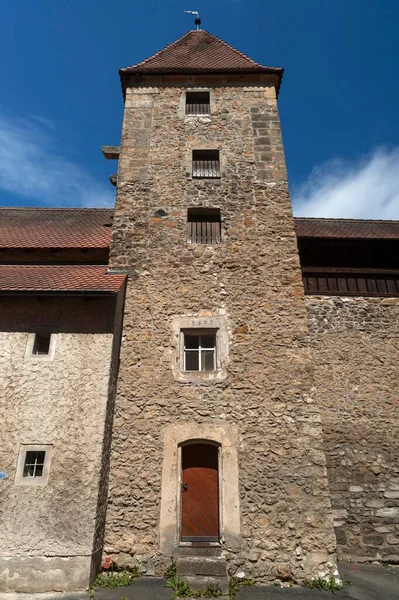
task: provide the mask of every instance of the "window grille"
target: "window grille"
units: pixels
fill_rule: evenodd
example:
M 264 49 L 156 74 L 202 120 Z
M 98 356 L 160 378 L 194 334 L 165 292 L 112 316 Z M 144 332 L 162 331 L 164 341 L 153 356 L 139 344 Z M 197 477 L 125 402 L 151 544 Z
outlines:
M 187 242 L 194 244 L 218 244 L 221 240 L 221 224 L 220 209 L 210 209 L 192 208 L 188 209 L 187 222 Z
M 216 331 L 207 331 L 202 333 L 190 332 L 184 332 L 184 371 L 212 371 L 216 370 Z
M 193 150 L 193 165 L 192 174 L 193 178 L 220 178 L 220 167 L 219 150 Z
M 23 477 L 40 477 L 43 475 L 43 471 L 46 451 L 27 451 L 26 453 L 23 472 Z
M 33 355 L 48 355 L 50 347 L 51 333 L 36 333 L 32 352 Z
M 210 114 L 210 92 L 186 92 L 186 115 L 205 115 Z

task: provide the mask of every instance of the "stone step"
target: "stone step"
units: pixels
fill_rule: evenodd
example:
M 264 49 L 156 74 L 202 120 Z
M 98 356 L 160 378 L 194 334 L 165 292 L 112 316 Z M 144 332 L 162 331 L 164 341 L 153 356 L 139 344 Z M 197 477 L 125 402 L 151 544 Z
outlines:
M 173 554 L 174 558 L 177 559 L 182 556 L 221 556 L 221 547 L 213 547 L 208 545 L 206 546 L 192 546 L 182 547 L 176 548 Z
M 184 557 L 178 557 L 176 564 L 177 566 L 177 572 L 179 576 L 202 576 L 225 577 L 227 576 L 227 564 L 224 557 L 210 556 L 188 556 Z
M 200 576 L 181 576 L 182 580 L 189 585 L 192 590 L 204 590 L 208 588 L 217 588 L 221 590 L 222 594 L 228 594 L 229 586 L 229 580 L 227 576 L 222 577 Z

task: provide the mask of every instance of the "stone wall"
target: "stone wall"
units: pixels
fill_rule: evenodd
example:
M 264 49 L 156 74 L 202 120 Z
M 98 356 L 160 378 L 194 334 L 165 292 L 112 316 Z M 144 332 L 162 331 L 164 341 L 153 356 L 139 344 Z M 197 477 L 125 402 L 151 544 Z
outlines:
M 0 322 L 1 371 L 0 406 L 0 470 L 6 471 L 6 479 L 0 481 L 0 590 L 34 592 L 81 589 L 88 586 L 92 555 L 110 364 L 115 300 L 111 298 L 88 299 L 52 297 L 3 297 L 1 301 Z M 47 485 L 15 485 L 16 468 L 21 444 L 53 444 L 49 481 Z M 54 360 L 25 358 L 29 330 L 34 332 L 37 327 L 52 327 L 57 332 Z
M 308 296 L 306 300 L 314 357 L 316 383 L 322 414 L 330 489 L 334 514 L 339 556 L 342 560 L 399 562 L 399 444 L 398 437 L 399 405 L 398 401 L 399 379 L 398 363 L 399 353 L 399 299 L 390 298 L 337 298 Z
M 265 82 L 244 87 L 246 81 L 223 81 L 219 76 L 218 83 L 190 78 L 190 85 L 211 85 L 213 112 L 212 117 L 184 117 L 180 109 L 187 82 L 180 77 L 161 87 L 144 80 L 141 87 L 128 89 L 122 139 L 110 266 L 130 271 L 126 297 L 112 453 L 105 551 L 120 564 L 138 564 L 146 574 L 160 573 L 172 557 L 160 554 L 159 529 L 164 432 L 178 426 L 201 424 L 201 431 L 233 426 L 238 429 L 238 449 L 241 531 L 235 545 L 226 544 L 222 522 L 222 542 L 231 575 L 240 567 L 260 581 L 291 579 L 298 581 L 333 570 L 335 546 L 319 411 L 313 391 L 313 377 L 304 298 L 290 203 L 274 87 Z M 172 366 L 176 351 L 172 319 L 189 316 L 203 320 L 211 316 L 225 318 L 228 337 L 227 377 L 222 381 L 183 383 L 174 378 Z M 215 246 L 186 244 L 187 207 L 220 207 L 222 218 L 222 244 Z M 208 147 L 220 149 L 222 176 L 220 180 L 192 180 L 190 172 L 191 149 Z M 176 527 L 169 534 L 177 545 Z

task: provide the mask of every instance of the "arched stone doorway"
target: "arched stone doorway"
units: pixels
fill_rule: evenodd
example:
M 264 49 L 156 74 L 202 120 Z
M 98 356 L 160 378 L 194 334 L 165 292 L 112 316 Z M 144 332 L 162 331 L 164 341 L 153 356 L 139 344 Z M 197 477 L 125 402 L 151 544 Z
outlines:
M 219 509 L 219 449 L 218 444 L 196 441 L 182 445 L 181 450 L 181 518 L 180 537 L 182 542 L 219 542 L 220 536 Z

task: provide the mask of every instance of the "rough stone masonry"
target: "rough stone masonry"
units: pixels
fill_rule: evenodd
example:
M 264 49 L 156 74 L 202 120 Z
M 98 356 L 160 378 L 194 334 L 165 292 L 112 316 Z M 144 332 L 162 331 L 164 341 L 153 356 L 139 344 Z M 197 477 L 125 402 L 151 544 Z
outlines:
M 399 445 L 397 432 L 398 426 L 398 361 L 399 307 L 397 298 L 335 298 L 320 296 L 306 299 L 314 356 L 316 386 L 323 401 L 321 407 L 329 480 L 339 554 L 341 560 L 359 562 L 379 561 L 399 563 Z
M 178 482 L 161 474 L 166 459 L 164 441 L 177 426 L 189 435 L 197 427 L 202 439 L 212 439 L 211 431 L 235 431 L 237 442 L 231 440 L 228 452 L 238 458 L 239 482 L 229 482 L 222 473 L 221 494 L 228 494 L 237 483 L 238 534 L 230 525 L 227 516 L 221 515 L 221 543 L 230 576 L 240 569 L 261 583 L 282 580 L 302 581 L 311 577 L 335 572 L 335 539 L 326 470 L 318 398 L 315 392 L 308 324 L 286 175 L 274 81 L 265 75 L 237 76 L 182 76 L 132 78 L 127 85 L 110 264 L 111 269 L 129 271 L 125 308 L 111 459 L 109 507 L 107 514 L 105 553 L 119 564 L 138 564 L 146 574 L 161 574 L 172 558 L 172 548 L 178 546 L 178 510 L 160 512 L 172 485 L 174 498 L 179 496 Z M 217 318 L 227 329 L 223 379 L 180 381 L 175 372 L 179 349 L 173 327 L 175 320 L 189 318 L 200 327 Z M 215 245 L 187 244 L 187 209 L 191 207 L 220 208 L 222 223 L 222 243 Z M 221 177 L 218 181 L 191 178 L 192 149 L 216 149 L 220 151 Z M 187 117 L 182 110 L 186 89 L 208 89 L 211 94 L 211 116 Z

